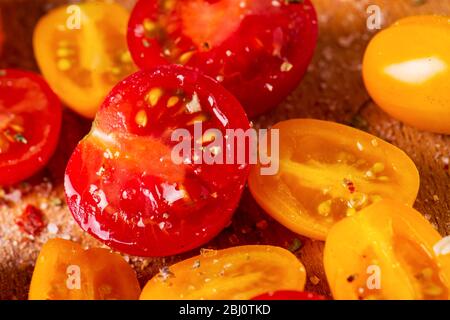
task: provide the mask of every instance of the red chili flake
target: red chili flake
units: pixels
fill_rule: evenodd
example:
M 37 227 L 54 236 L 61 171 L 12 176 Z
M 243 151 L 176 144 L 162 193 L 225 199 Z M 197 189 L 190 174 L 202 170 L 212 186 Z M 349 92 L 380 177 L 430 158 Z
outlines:
M 32 205 L 27 205 L 21 216 L 16 219 L 16 223 L 21 231 L 28 234 L 35 236 L 41 232 L 44 227 L 43 214 L 39 209 Z
M 262 220 L 258 222 L 257 221 L 256 227 L 261 230 L 263 230 L 267 229 L 268 225 L 268 222 L 266 220 Z
M 445 164 L 444 166 L 444 170 L 447 171 L 449 170 L 449 164 Z
M 354 193 L 356 190 L 356 189 L 353 182 L 351 180 L 345 179 L 344 180 L 345 185 L 346 183 L 347 189 L 348 189 L 350 193 Z
M 235 245 L 239 244 L 240 241 L 238 236 L 237 235 L 233 233 L 233 234 L 229 236 L 229 241 L 231 245 Z

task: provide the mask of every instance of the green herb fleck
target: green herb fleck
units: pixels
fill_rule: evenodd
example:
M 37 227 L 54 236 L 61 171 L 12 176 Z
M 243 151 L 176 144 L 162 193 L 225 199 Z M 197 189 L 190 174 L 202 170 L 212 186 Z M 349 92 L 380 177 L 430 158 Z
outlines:
M 302 242 L 297 238 L 295 238 L 290 245 L 289 244 L 288 250 L 293 253 L 297 252 L 302 246 Z
M 367 131 L 368 129 L 368 124 L 366 120 L 367 119 L 365 119 L 359 115 L 356 115 L 350 120 L 349 125 L 357 129 L 364 130 L 362 131 Z
M 18 133 L 14 135 L 14 140 L 17 142 L 24 143 L 22 144 L 27 144 L 28 142 L 26 138 L 20 133 Z

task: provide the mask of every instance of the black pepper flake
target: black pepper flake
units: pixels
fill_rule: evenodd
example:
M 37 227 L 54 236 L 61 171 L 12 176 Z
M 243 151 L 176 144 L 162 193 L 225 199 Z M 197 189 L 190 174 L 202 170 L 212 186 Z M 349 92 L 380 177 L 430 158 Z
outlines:
M 285 0 L 285 2 L 287 5 L 292 4 L 303 4 L 304 2 L 304 0 Z
M 357 277 L 356 273 L 355 275 L 351 275 L 347 277 L 347 282 L 351 282 L 350 283 L 354 281 Z

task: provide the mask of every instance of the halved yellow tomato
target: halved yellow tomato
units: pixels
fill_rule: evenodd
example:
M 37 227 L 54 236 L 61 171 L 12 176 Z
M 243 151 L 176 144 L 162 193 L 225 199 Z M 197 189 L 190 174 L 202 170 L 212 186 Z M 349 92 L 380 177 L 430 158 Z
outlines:
M 89 118 L 93 118 L 98 108 L 114 85 L 136 70 L 127 47 L 126 38 L 127 25 L 129 14 L 125 8 L 113 3 L 90 2 L 69 6 L 63 6 L 51 11 L 39 21 L 35 29 L 33 40 L 35 55 L 40 68 L 44 76 L 52 88 L 66 104 L 78 113 Z
M 324 253 L 324 264 L 327 277 L 334 299 L 450 299 L 450 254 L 441 254 L 435 252 L 434 248 L 442 239 L 440 235 L 420 213 L 409 207 L 392 200 L 383 200 L 364 209 L 357 215 L 345 219 L 338 223 L 331 229 L 327 238 Z
M 356 129 L 336 123 L 309 119 L 295 119 L 278 123 L 272 128 L 279 131 L 279 172 L 274 175 L 262 175 L 261 170 L 264 166 L 258 164 L 252 168 L 248 182 L 251 193 L 262 208 L 280 223 L 296 233 L 324 241 L 331 226 L 344 217 L 353 215 L 366 206 L 383 198 L 396 199 L 410 206 L 414 203 L 419 187 L 419 175 L 414 163 L 405 153 L 396 147 L 374 136 Z M 268 147 L 268 153 L 272 152 Z
M 108 300 L 112 299 L 131 300 L 138 299 L 140 292 L 140 287 L 134 271 L 120 255 L 112 253 L 108 250 L 99 248 L 85 250 L 78 244 L 64 239 L 51 239 L 44 245 L 37 260 L 30 286 L 29 300 Z
M 415 16 L 400 20 L 390 27 L 377 34 L 371 41 L 366 51 L 363 64 L 363 74 L 366 87 L 370 95 L 381 108 L 394 117 L 417 128 L 434 132 L 450 134 L 450 17 L 438 16 Z
M 176 300 L 191 299 L 238 299 L 247 300 L 258 295 L 271 291 L 282 290 L 303 290 L 306 279 L 305 269 L 300 261 L 290 252 L 280 247 L 257 245 L 249 245 L 230 248 L 222 250 L 203 250 L 200 256 L 194 257 L 171 266 L 170 268 L 163 268 L 160 273 L 148 282 L 144 288 L 140 297 L 141 300 L 161 300 L 172 299 Z

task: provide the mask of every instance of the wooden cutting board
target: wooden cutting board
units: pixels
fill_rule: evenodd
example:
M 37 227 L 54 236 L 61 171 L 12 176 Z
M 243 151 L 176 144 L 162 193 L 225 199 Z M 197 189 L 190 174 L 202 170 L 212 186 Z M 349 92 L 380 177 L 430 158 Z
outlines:
M 383 26 L 387 26 L 400 17 L 417 14 L 450 14 L 450 0 L 352 0 L 313 0 L 319 16 L 320 35 L 315 57 L 303 82 L 278 108 L 256 120 L 255 125 L 265 127 L 284 119 L 304 117 L 331 120 L 352 125 L 367 131 L 400 147 L 411 157 L 419 169 L 421 177 L 421 187 L 415 207 L 424 214 L 443 236 L 450 234 L 450 174 L 448 168 L 450 153 L 450 137 L 419 131 L 394 120 L 383 112 L 370 100 L 363 86 L 361 75 L 361 61 L 366 44 L 375 33 L 366 29 L 366 8 L 371 4 L 379 5 L 383 13 Z M 81 242 L 86 246 L 101 246 L 101 244 L 80 230 L 71 217 L 65 205 L 62 186 L 62 174 L 67 160 L 77 141 L 88 132 L 90 124 L 69 111 L 65 111 L 62 136 L 58 150 L 46 169 L 28 181 L 8 190 L 0 190 L 0 299 L 26 299 L 34 263 L 41 246 L 51 237 L 61 237 Z M 323 243 L 295 235 L 268 217 L 257 205 L 247 190 L 231 224 L 216 239 L 203 247 L 218 248 L 247 244 L 272 244 L 290 248 L 305 264 L 308 274 L 307 290 L 329 296 L 329 290 L 323 270 L 322 259 Z M 40 16 L 56 5 L 68 2 L 61 0 L 0 0 L 0 7 L 6 39 L 5 47 L 0 58 L 0 68 L 20 68 L 37 71 L 31 44 L 33 28 Z M 45 214 L 47 228 L 38 237 L 29 237 L 19 231 L 14 221 L 26 204 L 33 204 L 41 208 Z M 163 266 L 198 253 L 198 249 L 188 253 L 170 258 L 148 259 L 125 256 L 136 269 L 142 285 Z M 129 8 L 134 0 L 122 0 Z

